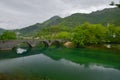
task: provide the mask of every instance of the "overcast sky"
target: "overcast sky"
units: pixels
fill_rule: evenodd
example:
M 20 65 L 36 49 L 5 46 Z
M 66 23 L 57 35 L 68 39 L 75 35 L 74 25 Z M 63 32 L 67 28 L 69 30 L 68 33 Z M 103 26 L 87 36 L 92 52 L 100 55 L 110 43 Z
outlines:
M 100 10 L 105 8 L 110 7 L 109 4 L 112 1 L 116 1 L 114 2 L 119 3 L 119 0 L 0 0 L 0 28 L 9 29 L 13 29 L 22 28 L 39 22 L 40 23 L 56 15 L 63 17 L 67 16 L 71 14 L 79 12 L 80 13 L 89 13 L 93 11 Z

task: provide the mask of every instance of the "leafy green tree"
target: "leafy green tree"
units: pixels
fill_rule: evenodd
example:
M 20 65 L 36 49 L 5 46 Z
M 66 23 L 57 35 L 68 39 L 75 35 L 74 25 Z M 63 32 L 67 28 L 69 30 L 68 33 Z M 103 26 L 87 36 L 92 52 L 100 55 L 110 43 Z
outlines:
M 90 44 L 95 44 L 102 43 L 106 41 L 106 28 L 103 26 L 99 24 L 92 24 L 86 23 L 78 27 L 76 27 L 73 35 L 72 41 L 78 45 L 82 46 Z
M 112 6 L 118 6 L 116 7 L 120 8 L 120 4 L 115 4 L 115 2 L 113 1 L 109 4 Z
M 36 37 L 38 37 L 42 39 L 50 39 L 63 38 L 68 38 L 64 36 L 68 35 L 71 30 L 72 29 L 67 27 L 61 26 L 63 27 L 55 26 L 51 26 L 53 27 L 48 27 L 44 28 L 37 33 Z M 64 34 L 64 35 L 63 36 L 63 34 Z
M 108 27 L 107 25 L 107 36 L 108 42 L 114 43 L 118 43 L 116 42 L 120 43 L 120 26 L 109 25 Z
M 87 32 L 87 30 L 82 30 L 79 26 L 76 31 L 75 29 L 76 32 L 73 33 L 71 41 L 72 40 L 75 44 L 77 44 L 78 47 L 80 45 L 83 46 L 85 45 L 85 41 Z
M 71 37 L 71 33 L 67 32 L 59 32 L 56 36 L 57 39 L 70 39 Z
M 3 40 L 10 40 L 17 39 L 16 33 L 11 31 L 6 31 L 1 35 L 0 39 Z

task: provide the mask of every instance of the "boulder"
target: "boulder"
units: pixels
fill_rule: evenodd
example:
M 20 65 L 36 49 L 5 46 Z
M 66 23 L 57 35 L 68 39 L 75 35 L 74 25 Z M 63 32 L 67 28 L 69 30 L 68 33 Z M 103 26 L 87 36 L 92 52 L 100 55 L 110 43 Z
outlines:
M 74 44 L 72 42 L 68 41 L 65 43 L 64 42 L 64 46 L 68 48 L 73 48 L 74 46 Z

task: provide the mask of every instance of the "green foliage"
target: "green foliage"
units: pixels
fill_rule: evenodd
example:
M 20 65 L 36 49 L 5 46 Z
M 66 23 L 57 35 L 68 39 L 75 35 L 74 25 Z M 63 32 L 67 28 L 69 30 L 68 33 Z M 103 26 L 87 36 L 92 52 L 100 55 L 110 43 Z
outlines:
M 43 39 L 63 39 L 70 40 L 78 46 L 83 46 L 93 44 L 102 44 L 107 42 L 116 43 L 120 43 L 120 27 L 118 26 L 119 27 L 112 25 L 110 25 L 110 24 L 106 26 L 104 26 L 100 24 L 95 24 L 85 23 L 82 25 L 76 26 L 75 28 L 67 27 L 63 27 L 55 26 L 42 29 L 42 30 L 35 36 L 40 38 Z
M 108 27 L 107 25 L 107 38 L 109 42 L 120 43 L 120 26 L 109 25 Z
M 113 42 L 111 43 L 120 42 L 120 27 L 110 26 L 106 27 L 99 24 L 92 24 L 86 23 L 80 26 L 75 28 L 74 33 L 72 37 L 72 41 L 76 44 L 80 46 L 82 46 L 90 44 L 99 44 L 107 42 Z
M 67 32 L 61 32 L 57 34 L 56 37 L 58 39 L 70 39 L 71 37 L 71 33 Z
M 6 31 L 1 35 L 0 39 L 3 40 L 10 40 L 17 39 L 16 34 L 15 32 L 10 31 Z
M 70 38 L 70 34 L 71 28 L 65 27 L 51 26 L 53 27 L 50 27 L 44 28 L 37 33 L 36 37 L 39 37 L 41 39 L 69 39 Z

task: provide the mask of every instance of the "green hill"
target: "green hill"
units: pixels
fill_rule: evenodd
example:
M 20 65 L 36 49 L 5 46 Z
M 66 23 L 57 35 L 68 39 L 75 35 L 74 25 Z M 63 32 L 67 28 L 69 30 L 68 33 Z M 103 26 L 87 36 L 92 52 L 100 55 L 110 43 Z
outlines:
M 82 24 L 86 22 L 88 22 L 94 24 L 101 24 L 105 25 L 109 24 L 120 25 L 120 9 L 118 8 L 109 8 L 107 9 L 106 9 L 90 13 L 91 14 L 76 13 L 64 18 L 60 18 L 59 16 L 55 16 L 51 18 L 43 23 L 38 23 L 28 27 L 24 28 L 20 30 L 19 31 L 23 34 L 32 34 L 38 32 L 36 31 L 40 31 L 40 29 L 47 27 L 53 26 L 57 26 L 61 27 L 63 26 L 70 27 L 74 27 Z

